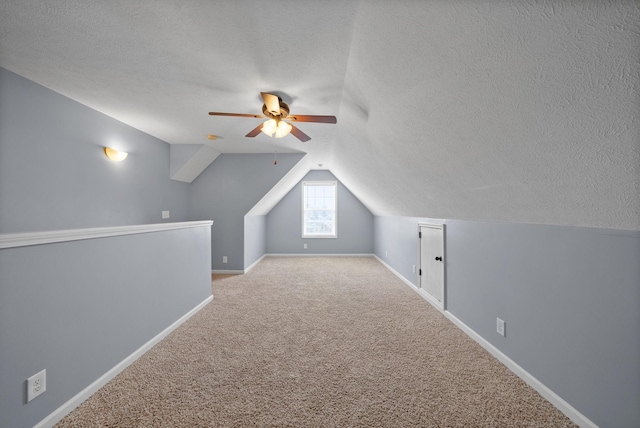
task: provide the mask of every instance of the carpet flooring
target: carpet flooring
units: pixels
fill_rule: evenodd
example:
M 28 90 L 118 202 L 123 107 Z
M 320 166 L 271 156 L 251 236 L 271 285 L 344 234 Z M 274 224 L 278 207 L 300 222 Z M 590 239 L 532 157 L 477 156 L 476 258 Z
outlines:
M 247 274 L 212 280 L 214 300 L 59 422 L 56 427 L 447 427 L 567 427 L 576 425 L 374 259 L 367 257 L 267 257 Z

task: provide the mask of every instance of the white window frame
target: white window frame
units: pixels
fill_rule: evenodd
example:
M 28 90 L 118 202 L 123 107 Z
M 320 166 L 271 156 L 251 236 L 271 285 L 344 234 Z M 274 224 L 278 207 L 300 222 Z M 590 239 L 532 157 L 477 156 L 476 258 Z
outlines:
M 309 238 L 337 238 L 338 227 L 338 188 L 337 181 L 303 181 L 301 188 L 301 220 L 302 238 L 306 239 Z M 309 234 L 305 233 L 305 190 L 307 186 L 334 186 L 334 221 L 333 234 Z

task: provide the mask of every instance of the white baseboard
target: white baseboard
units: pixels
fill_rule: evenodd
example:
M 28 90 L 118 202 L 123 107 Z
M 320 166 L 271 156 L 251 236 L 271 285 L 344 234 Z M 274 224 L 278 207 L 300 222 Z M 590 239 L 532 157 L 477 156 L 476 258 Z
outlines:
M 336 254 L 328 254 L 318 253 L 314 254 L 308 253 L 269 253 L 264 255 L 267 257 L 375 257 L 375 255 L 370 253 L 358 253 Z
M 444 311 L 445 316 L 469 336 L 482 346 L 486 350 L 500 361 L 515 374 L 519 377 L 557 408 L 570 419 L 581 427 L 598 428 L 596 424 L 591 421 L 532 375 L 508 357 L 493 345 L 477 333 L 448 311 Z
M 201 309 L 207 304 L 213 300 L 213 296 L 210 296 L 176 321 L 160 333 L 131 354 L 80 392 L 50 414 L 33 427 L 36 428 L 51 428 L 73 410 L 102 387 L 169 334 Z
M 411 282 L 383 260 L 376 255 L 374 255 L 375 258 L 402 281 L 441 312 L 444 313 L 441 307 L 437 304 L 436 304 L 435 300 L 426 293 L 424 293 L 421 289 Z
M 515 374 L 535 390 L 543 397 L 551 403 L 566 416 L 581 427 L 590 428 L 598 428 L 597 425 L 581 413 L 510 358 L 472 329 L 450 312 L 441 308 L 438 302 L 413 284 L 380 258 L 375 256 L 382 264 L 407 285 L 443 314 L 459 328 L 501 362 Z
M 245 268 L 243 273 L 245 273 L 245 274 L 255 267 L 259 262 L 263 260 L 266 255 L 264 253 L 261 257 L 252 264 L 249 267 Z
M 212 269 L 211 272 L 213 274 L 242 274 L 246 272 L 243 270 L 226 270 L 216 269 Z
M 398 272 L 392 267 L 383 260 L 376 255 L 374 254 L 373 256 L 390 271 L 395 275 L 407 285 L 411 287 L 414 291 L 418 292 L 419 288 L 412 283 Z
M 368 257 L 375 256 L 372 254 L 311 254 L 289 253 L 271 253 L 262 255 L 261 257 L 248 267 L 243 270 L 223 270 L 215 269 L 211 271 L 214 274 L 245 274 L 247 273 L 266 257 L 351 257 Z
M 443 314 L 445 313 L 443 304 L 423 290 L 412 283 L 398 272 L 394 269 L 388 264 L 376 255 L 373 256 L 389 270 L 393 273 L 407 285 L 413 289 L 417 293 L 426 300 Z
M 256 265 L 266 257 L 371 257 L 375 255 L 371 254 L 316 254 L 284 253 L 271 253 L 263 255 L 251 265 L 243 270 L 229 270 L 213 269 L 211 272 L 214 274 L 245 274 L 255 267 Z

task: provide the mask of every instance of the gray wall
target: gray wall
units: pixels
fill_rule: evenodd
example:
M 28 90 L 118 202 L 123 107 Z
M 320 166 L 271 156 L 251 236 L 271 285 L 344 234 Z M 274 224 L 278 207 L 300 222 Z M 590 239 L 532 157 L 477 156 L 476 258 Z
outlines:
M 266 253 L 266 216 L 262 215 L 263 216 L 245 216 L 244 241 L 245 248 L 244 267 L 245 269 L 249 267 Z
M 281 254 L 371 254 L 373 250 L 373 217 L 369 210 L 330 172 L 325 170 L 312 170 L 268 213 L 266 225 L 267 243 L 267 252 Z M 314 181 L 338 181 L 338 217 L 337 238 L 302 238 L 302 200 L 302 184 L 303 180 Z M 308 247 L 305 251 L 302 245 L 306 243 Z
M 273 164 L 273 154 L 222 154 L 197 178 L 191 183 L 189 203 L 190 220 L 214 220 L 212 231 L 212 270 L 243 270 L 245 266 L 244 259 L 244 216 L 305 154 L 279 154 L 277 166 Z M 222 264 L 223 256 L 228 256 L 228 264 Z
M 0 427 L 32 427 L 211 295 L 210 280 L 210 238 L 209 225 L 195 228 L 7 249 L 0 249 L 0 402 Z M 26 379 L 43 369 L 47 369 L 47 391 L 26 404 Z
M 419 282 L 417 274 L 413 272 L 413 265 L 418 266 L 419 262 L 418 257 L 418 225 L 421 221 L 426 223 L 426 219 L 411 217 L 386 217 L 374 216 L 374 253 L 381 259 L 391 266 L 400 274 L 414 285 L 419 286 Z
M 446 221 L 446 240 L 447 310 L 479 334 L 588 418 L 600 426 L 637 426 L 640 419 L 640 333 L 640 232 L 586 228 L 460 221 Z M 375 217 L 376 255 L 384 260 L 384 250 L 388 251 L 387 263 L 416 285 L 417 281 L 410 267 L 417 262 L 417 223 L 427 219 L 388 217 Z M 507 338 L 503 338 L 495 332 L 496 316 L 506 321 Z
M 169 180 L 169 145 L 159 140 L 26 79 L 0 68 L 0 233 L 5 233 L 151 223 L 187 220 L 188 184 Z M 117 163 L 107 160 L 102 147 L 111 145 L 130 153 L 125 161 Z M 161 213 L 164 209 L 171 212 L 171 220 L 162 220 Z

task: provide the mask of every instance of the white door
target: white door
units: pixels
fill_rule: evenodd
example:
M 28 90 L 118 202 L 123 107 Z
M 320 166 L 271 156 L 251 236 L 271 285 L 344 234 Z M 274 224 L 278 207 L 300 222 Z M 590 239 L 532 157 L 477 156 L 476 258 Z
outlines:
M 420 251 L 420 287 L 437 301 L 444 309 L 444 225 L 419 225 Z

